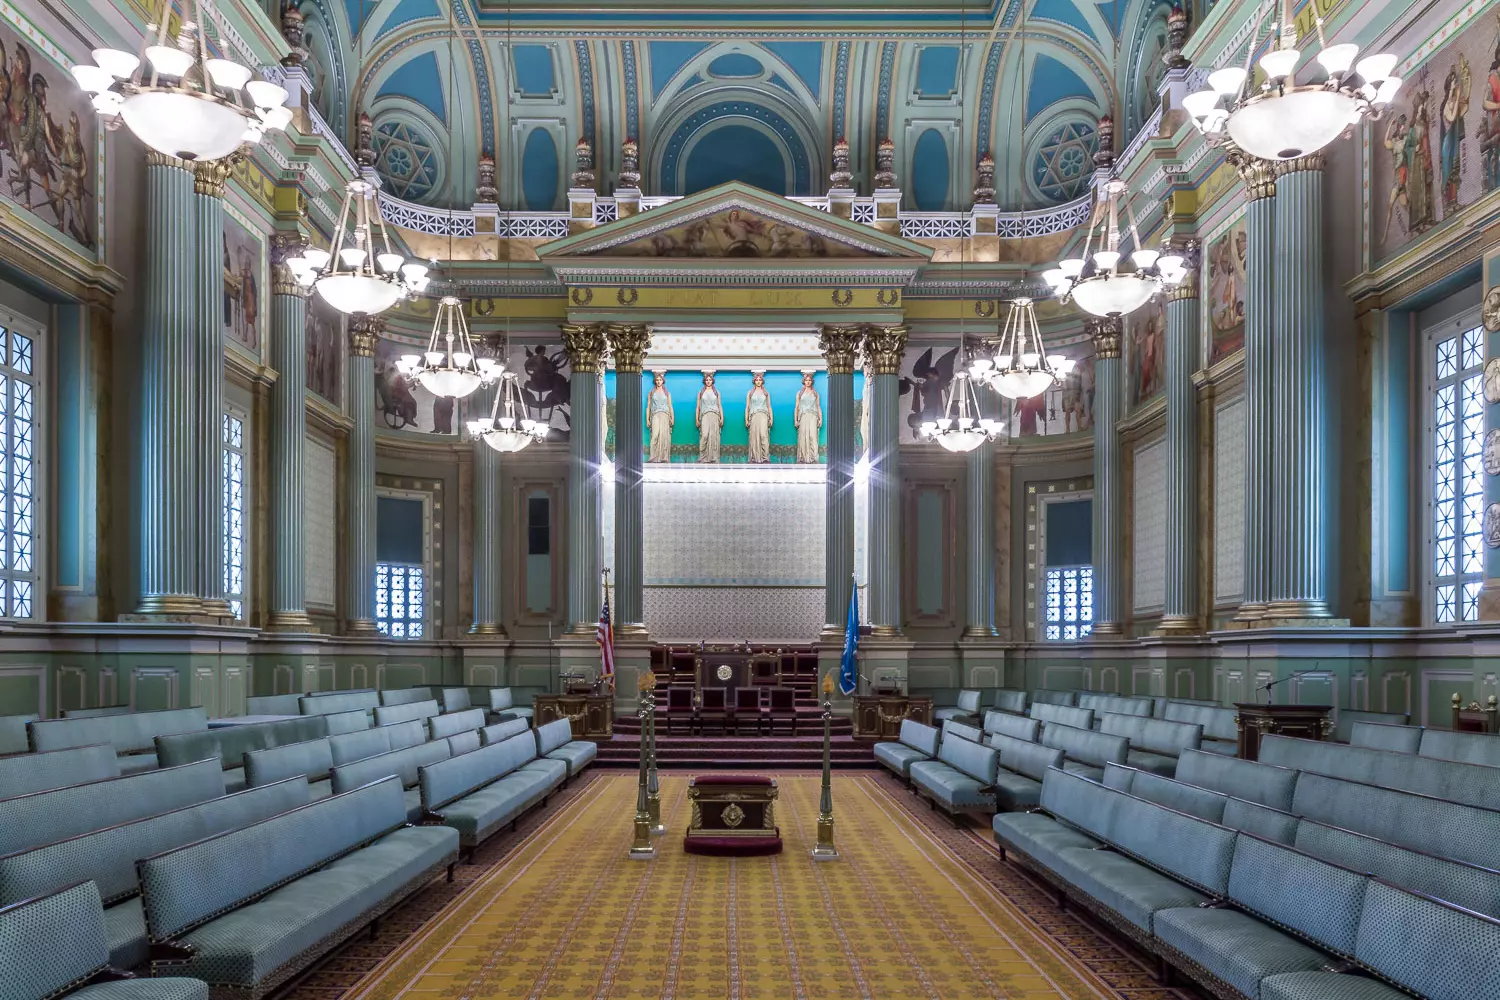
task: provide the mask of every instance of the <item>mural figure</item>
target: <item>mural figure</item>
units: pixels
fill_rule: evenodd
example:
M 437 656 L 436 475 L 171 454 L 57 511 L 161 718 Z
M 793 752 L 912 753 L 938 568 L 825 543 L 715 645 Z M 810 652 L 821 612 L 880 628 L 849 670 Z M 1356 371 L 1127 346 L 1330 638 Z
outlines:
M 1071 433 L 1092 429 L 1092 409 L 1094 397 L 1094 359 L 1091 355 L 1081 361 L 1067 377 L 1062 388 L 1061 401 L 1063 433 Z
M 1443 97 L 1439 117 L 1440 141 L 1439 145 L 1442 174 L 1442 195 L 1445 214 L 1458 208 L 1462 165 L 1462 146 L 1465 135 L 1465 116 L 1469 106 L 1472 83 L 1470 64 L 1462 52 L 1447 74 L 1443 87 Z
M 1020 436 L 1035 436 L 1045 433 L 1045 425 L 1048 408 L 1048 397 L 1052 395 L 1052 391 L 1048 390 L 1031 397 L 1015 400 L 1013 406 L 1017 418 Z
M 765 464 L 770 462 L 770 430 L 774 421 L 769 394 L 764 387 L 764 372 L 756 371 L 751 373 L 753 384 L 746 397 L 746 426 L 748 430 L 748 462 L 752 464 Z
M 869 449 L 872 393 L 874 374 L 873 365 L 867 358 L 863 368 L 863 398 L 857 401 L 860 409 L 859 420 L 859 449 L 862 454 L 868 454 Z
M 332 403 L 339 405 L 339 368 L 343 352 L 343 316 L 321 299 L 319 295 L 309 296 L 306 326 L 306 388 Z
M 66 124 L 60 124 L 48 103 L 53 78 L 41 68 L 34 69 L 32 50 L 20 40 L 15 40 L 8 59 L 4 42 L 17 36 L 8 26 L 0 30 L 0 157 L 10 197 L 83 246 L 94 247 L 93 214 L 90 208 L 94 185 L 89 154 L 95 143 L 95 116 L 86 96 L 69 84 L 53 102 L 59 115 L 67 111 Z
M 1160 301 L 1148 306 L 1133 322 L 1133 371 L 1136 402 L 1145 401 L 1162 390 L 1164 383 L 1164 365 L 1165 361 L 1164 342 L 1165 314 Z
M 1389 242 L 1392 223 L 1398 203 L 1405 209 L 1407 234 L 1421 232 L 1435 223 L 1432 189 L 1433 164 L 1429 136 L 1430 116 L 1428 110 L 1428 93 L 1425 87 L 1414 97 L 1412 115 L 1401 114 L 1388 127 L 1382 144 L 1395 158 L 1395 178 L 1388 201 L 1383 242 Z
M 920 355 L 913 364 L 910 375 L 901 379 L 898 390 L 899 395 L 911 395 L 911 411 L 906 420 L 914 439 L 923 421 L 942 419 L 946 394 L 952 381 L 958 350 L 956 346 L 933 362 L 933 349 L 929 348 Z M 867 381 L 867 401 L 870 385 Z
M 1211 334 L 1210 339 L 1209 365 L 1213 364 L 1242 348 L 1244 341 L 1245 303 L 1245 273 L 1247 238 L 1244 226 L 1241 222 L 1211 244 L 1207 254 L 1207 278 Z
M 665 385 L 665 372 L 656 370 L 653 374 L 654 386 L 647 397 L 647 416 L 649 436 L 648 462 L 671 462 L 671 441 L 675 418 L 671 396 Z
M 1481 149 L 1482 171 L 1482 190 L 1488 192 L 1500 186 L 1500 38 L 1498 36 L 1483 90 L 1481 105 L 1484 114 L 1478 129 Z M 1500 23 L 1500 12 L 1496 20 Z
M 611 255 L 633 257 L 661 257 L 810 258 L 847 257 L 859 252 L 853 248 L 832 244 L 820 235 L 803 231 L 791 225 L 738 208 L 732 208 L 700 218 L 689 220 L 624 245 L 611 248 Z
M 802 376 L 802 387 L 797 394 L 794 406 L 794 425 L 797 430 L 797 441 L 796 460 L 800 463 L 817 463 L 819 459 L 819 444 L 822 419 L 821 401 L 814 385 L 814 376 L 812 372 L 804 372 Z
M 699 431 L 699 463 L 716 464 L 720 461 L 720 445 L 723 422 L 723 412 L 720 394 L 714 386 L 714 373 L 706 370 L 703 374 L 703 387 L 698 394 L 695 412 L 695 422 Z
M 387 343 L 382 341 L 377 352 L 375 368 L 376 396 L 376 410 L 387 427 L 394 430 L 406 429 L 421 430 L 418 424 L 418 407 L 417 400 L 406 380 L 394 363 L 397 352 L 392 351 L 387 358 Z M 434 424 L 437 415 L 434 409 Z
M 233 219 L 226 217 L 222 242 L 222 276 L 223 328 L 226 334 L 252 350 L 258 347 L 259 292 L 260 254 L 258 245 L 250 234 Z
M 526 377 L 521 386 L 521 393 L 524 405 L 532 419 L 540 421 L 551 427 L 554 412 L 561 417 L 564 429 L 571 426 L 571 387 L 569 377 L 562 372 L 567 358 L 564 351 L 549 352 L 545 346 L 539 345 L 533 349 L 525 347 L 523 367 Z

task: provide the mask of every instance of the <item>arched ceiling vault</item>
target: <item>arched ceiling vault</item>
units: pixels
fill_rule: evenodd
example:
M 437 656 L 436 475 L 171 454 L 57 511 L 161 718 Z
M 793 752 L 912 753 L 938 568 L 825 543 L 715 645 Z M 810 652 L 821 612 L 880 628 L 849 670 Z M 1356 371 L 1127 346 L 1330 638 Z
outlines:
M 886 136 L 895 144 L 894 166 L 909 209 L 960 210 L 971 204 L 975 160 L 986 150 L 997 160 L 997 201 L 1007 210 L 1058 204 L 1077 196 L 1088 184 L 1097 117 L 1112 111 L 1123 145 L 1154 109 L 1168 0 L 1007 0 L 962 8 L 957 0 L 905 0 L 900 6 L 833 0 L 804 15 L 767 0 L 745 0 L 713 6 L 686 0 L 555 0 L 506 4 L 498 0 L 298 0 L 307 20 L 316 98 L 330 124 L 347 137 L 359 108 L 375 118 L 381 171 L 401 198 L 437 206 L 472 204 L 480 153 L 496 157 L 501 206 L 519 210 L 563 207 L 575 141 L 585 136 L 595 144 L 599 190 L 613 190 L 625 138 L 638 139 L 645 194 L 681 194 L 729 175 L 798 195 L 825 191 L 834 140 L 848 138 L 857 190 L 872 189 L 877 143 Z

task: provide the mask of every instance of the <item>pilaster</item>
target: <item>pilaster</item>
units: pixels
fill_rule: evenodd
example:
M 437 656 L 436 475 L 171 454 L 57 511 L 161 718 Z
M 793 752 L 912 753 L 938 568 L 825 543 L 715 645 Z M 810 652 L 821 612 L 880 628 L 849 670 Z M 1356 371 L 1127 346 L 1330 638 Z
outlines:
M 274 235 L 271 243 L 273 304 L 270 342 L 271 364 L 279 375 L 270 389 L 270 494 L 269 610 L 265 627 L 271 631 L 308 632 L 315 631 L 305 608 L 304 503 L 303 475 L 305 443 L 306 319 L 308 291 L 295 280 L 284 260 L 301 252 L 304 243 L 299 233 L 289 232 Z
M 901 635 L 902 613 L 900 585 L 901 523 L 901 475 L 899 455 L 899 369 L 909 334 L 905 325 L 872 325 L 865 328 L 864 350 L 874 369 L 873 385 L 865 389 L 871 405 L 869 500 L 871 569 L 869 585 L 869 617 L 874 635 Z
M 1165 603 L 1158 635 L 1194 634 L 1201 631 L 1198 586 L 1198 437 L 1196 391 L 1192 376 L 1198 367 L 1200 327 L 1199 291 L 1196 248 L 1188 248 L 1187 278 L 1169 293 L 1166 313 L 1165 385 L 1166 399 L 1166 436 L 1169 466 L 1166 487 L 1166 538 Z
M 1121 322 L 1116 319 L 1090 319 L 1085 322 L 1093 339 L 1095 356 L 1093 539 L 1093 636 L 1114 638 L 1123 634 L 1121 591 L 1123 583 L 1123 512 L 1125 502 L 1120 438 L 1117 425 L 1123 413 L 1123 374 L 1121 358 Z
M 1246 190 L 1246 256 L 1244 391 L 1247 428 L 1245 473 L 1244 532 L 1244 598 L 1231 626 L 1245 627 L 1260 621 L 1270 600 L 1271 511 L 1270 504 L 1273 440 L 1267 431 L 1276 418 L 1273 401 L 1276 294 L 1276 190 L 1274 166 L 1262 161 L 1248 161 L 1238 169 Z
M 501 576 L 502 548 L 501 501 L 501 455 L 479 436 L 472 441 L 474 461 L 474 495 L 473 516 L 474 522 L 473 611 L 469 634 L 488 636 L 504 636 Z M 501 392 L 501 386 L 497 383 L 494 392 Z
M 376 511 L 374 417 L 374 355 L 385 321 L 380 316 L 356 316 L 349 320 L 348 414 L 352 422 L 348 443 L 347 490 L 348 521 L 346 543 L 345 630 L 348 635 L 373 635 L 377 633 L 375 616 Z
M 861 336 L 860 327 L 850 325 L 825 325 L 820 330 L 820 346 L 828 372 L 827 399 L 827 467 L 826 478 L 827 512 L 825 524 L 825 640 L 831 642 L 841 639 L 854 586 L 854 464 L 853 373 Z
M 602 442 L 600 438 L 598 383 L 607 347 L 604 324 L 562 324 L 561 333 L 570 364 L 571 406 L 568 521 L 568 634 L 592 635 L 597 628 L 601 607 L 601 581 L 602 491 L 600 481 Z
M 195 331 L 199 341 L 194 394 L 197 405 L 197 474 L 194 481 L 199 503 L 198 592 L 206 615 L 228 619 L 232 615 L 225 597 L 225 546 L 223 482 L 223 394 L 224 390 L 223 327 L 223 261 L 219 248 L 223 238 L 224 215 L 223 196 L 232 163 L 227 159 L 194 164 L 194 215 L 196 223 L 198 252 L 191 258 L 197 281 Z
M 615 523 L 614 583 L 615 587 L 614 617 L 616 635 L 644 635 L 643 614 L 643 412 L 642 377 L 646 355 L 650 345 L 651 331 L 645 324 L 610 324 L 606 331 L 616 371 L 616 426 L 614 511 Z

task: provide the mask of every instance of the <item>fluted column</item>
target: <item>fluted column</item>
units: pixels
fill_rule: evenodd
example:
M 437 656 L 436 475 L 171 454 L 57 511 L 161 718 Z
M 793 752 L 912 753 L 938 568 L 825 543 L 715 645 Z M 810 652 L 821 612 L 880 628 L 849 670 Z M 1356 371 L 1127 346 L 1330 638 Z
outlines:
M 278 375 L 270 391 L 269 466 L 270 533 L 268 630 L 294 632 L 312 632 L 312 624 L 305 607 L 305 579 L 303 481 L 305 439 L 305 410 L 307 289 L 298 283 L 283 262 L 301 251 L 303 243 L 299 233 L 278 233 L 272 240 L 272 285 L 271 362 Z
M 1270 164 L 1252 160 L 1239 169 L 1246 188 L 1246 260 L 1244 390 L 1247 431 L 1246 436 L 1244 523 L 1244 597 L 1235 620 L 1248 623 L 1263 618 L 1271 593 L 1271 490 L 1273 439 L 1269 429 L 1278 419 L 1272 399 L 1274 381 L 1273 352 L 1276 317 L 1275 247 L 1276 227 L 1275 170 Z
M 147 614 L 178 615 L 200 613 L 203 605 L 198 594 L 198 438 L 196 302 L 197 272 L 183 263 L 199 258 L 193 171 L 188 163 L 150 151 L 147 158 L 147 190 L 144 323 L 141 338 L 141 468 L 140 611 Z M 217 262 L 218 235 L 210 251 Z
M 349 319 L 348 415 L 353 423 L 348 438 L 347 494 L 348 518 L 346 548 L 347 556 L 345 598 L 346 633 L 352 635 L 372 635 L 377 633 L 375 617 L 376 508 L 374 417 L 374 354 L 385 322 L 380 316 L 360 316 Z
M 967 565 L 967 598 L 965 636 L 972 638 L 987 638 L 995 636 L 994 615 L 995 555 L 993 506 L 995 465 L 994 444 L 987 440 L 966 455 L 967 519 L 968 550 Z M 998 400 L 993 393 L 985 392 L 979 401 L 984 416 L 998 416 Z
M 1090 319 L 1087 324 L 1091 329 L 1095 351 L 1093 535 L 1092 539 L 1093 581 L 1093 636 L 1117 636 L 1122 634 L 1124 617 L 1121 602 L 1124 551 L 1122 514 L 1124 499 L 1121 448 L 1117 424 L 1123 413 L 1123 372 L 1120 358 L 1121 326 L 1119 319 Z
M 873 326 L 866 327 L 864 349 L 874 368 L 873 386 L 865 388 L 871 407 L 871 438 L 869 480 L 869 495 L 871 570 L 869 585 L 870 620 L 874 634 L 897 635 L 901 634 L 902 614 L 900 586 L 901 542 L 901 477 L 899 457 L 899 373 L 908 334 L 907 326 Z
M 1274 351 L 1274 419 L 1268 423 L 1273 451 L 1271 598 L 1266 619 L 1295 620 L 1327 618 L 1326 549 L 1329 534 L 1325 521 L 1326 382 L 1324 338 L 1324 282 L 1322 246 L 1322 156 L 1313 155 L 1279 163 L 1275 203 L 1276 251 L 1274 270 L 1277 306 Z
M 198 246 L 191 265 L 196 276 L 196 333 L 199 345 L 196 362 L 197 439 L 198 452 L 195 482 L 199 505 L 198 542 L 199 592 L 206 615 L 228 618 L 232 615 L 225 596 L 224 564 L 223 431 L 224 366 L 223 361 L 223 260 L 221 251 L 224 221 L 223 196 L 231 165 L 227 159 L 194 164 L 194 209 Z
M 645 324 L 609 324 L 607 334 L 616 373 L 616 428 L 614 510 L 614 572 L 616 632 L 620 634 L 643 633 L 643 426 L 642 373 L 652 333 Z
M 855 498 L 854 493 L 855 431 L 853 415 L 853 373 L 862 333 L 858 326 L 826 325 L 820 328 L 820 344 L 828 374 L 826 398 L 827 407 L 825 557 L 825 632 L 841 634 L 847 620 L 848 607 L 854 584 L 854 542 Z
M 503 625 L 501 574 L 502 538 L 500 519 L 501 495 L 501 459 L 498 451 L 476 436 L 472 443 L 474 459 L 474 518 L 473 612 L 470 633 L 477 635 L 506 635 Z M 501 386 L 497 384 L 495 392 L 501 392 Z
M 1166 554 L 1164 611 L 1159 632 L 1165 634 L 1189 634 L 1201 631 L 1198 594 L 1198 449 L 1196 389 L 1191 378 L 1199 362 L 1199 288 L 1197 276 L 1197 253 L 1189 248 L 1187 278 L 1170 292 L 1166 310 L 1165 384 L 1166 399 L 1166 437 L 1169 463 L 1166 490 Z
M 601 580 L 602 494 L 600 476 L 603 443 L 600 438 L 598 380 L 607 346 L 603 324 L 563 324 L 561 330 L 571 367 L 570 396 L 571 402 L 568 525 L 568 632 L 575 634 L 591 634 L 597 627 L 601 604 Z

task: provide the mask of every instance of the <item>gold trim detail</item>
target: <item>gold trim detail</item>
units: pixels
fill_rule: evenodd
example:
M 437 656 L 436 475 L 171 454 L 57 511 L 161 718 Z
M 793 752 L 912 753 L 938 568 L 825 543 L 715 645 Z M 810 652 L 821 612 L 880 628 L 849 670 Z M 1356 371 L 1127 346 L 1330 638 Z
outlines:
M 910 329 L 905 325 L 884 326 L 872 325 L 865 328 L 864 350 L 866 357 L 872 361 L 875 375 L 899 375 Z
M 597 374 L 603 371 L 605 354 L 608 346 L 603 324 L 564 324 L 560 326 L 565 350 L 569 360 L 572 372 Z
M 1278 161 L 1275 166 L 1277 177 L 1299 172 L 1312 171 L 1321 172 L 1326 160 L 1321 152 L 1282 161 Z
M 305 611 L 277 611 L 270 613 L 265 629 L 271 632 L 301 633 L 316 634 L 317 630 L 312 621 Z
M 268 249 L 272 271 L 272 290 L 274 295 L 283 295 L 307 298 L 311 289 L 300 284 L 286 265 L 286 261 L 290 258 L 298 255 L 307 247 L 307 241 L 301 233 L 292 230 L 274 232 L 271 236 Z
M 233 167 L 233 156 L 216 160 L 203 162 L 193 162 L 192 167 L 195 193 L 203 196 L 221 198 L 224 193 L 226 184 Z
M 349 352 L 352 357 L 374 357 L 377 344 L 385 327 L 385 319 L 380 316 L 361 315 L 351 318 L 349 325 Z
M 644 324 L 618 324 L 612 323 L 607 325 L 606 332 L 616 371 L 625 374 L 641 374 L 644 369 L 644 362 L 651 343 L 651 328 Z
M 149 615 L 194 615 L 203 613 L 203 605 L 201 599 L 192 595 L 163 594 L 146 596 L 142 599 L 138 609 L 138 614 Z
M 859 326 L 823 325 L 819 332 L 819 347 L 824 356 L 829 375 L 849 375 L 854 373 L 856 355 L 860 344 L 861 330 Z
M 1241 164 L 1236 168 L 1245 187 L 1247 200 L 1253 200 L 1274 197 L 1275 193 L 1276 168 L 1273 164 L 1258 160 L 1250 160 Z
M 1085 321 L 1085 328 L 1092 340 L 1095 350 L 1096 359 L 1117 359 L 1121 357 L 1121 324 L 1117 319 L 1103 318 L 1091 318 Z
M 504 636 L 507 634 L 505 629 L 497 623 L 491 622 L 474 622 L 468 631 L 470 635 Z
M 347 620 L 344 634 L 348 636 L 367 637 L 375 637 L 381 635 L 373 619 L 356 619 Z

